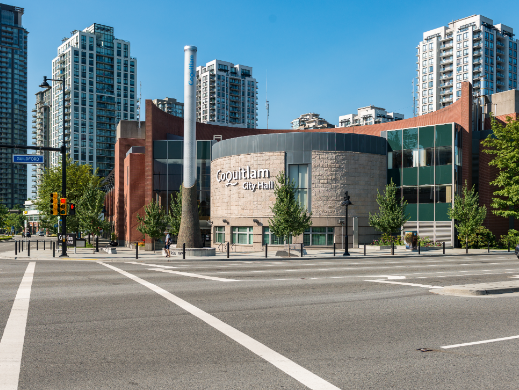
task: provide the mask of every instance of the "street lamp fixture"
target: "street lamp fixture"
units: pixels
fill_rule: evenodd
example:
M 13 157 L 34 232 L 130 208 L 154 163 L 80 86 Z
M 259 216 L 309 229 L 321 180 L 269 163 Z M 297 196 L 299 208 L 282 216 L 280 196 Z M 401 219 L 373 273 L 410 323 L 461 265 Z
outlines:
M 351 201 L 350 200 L 350 196 L 348 195 L 348 191 L 345 191 L 345 193 L 344 200 L 340 203 L 342 204 L 340 205 L 345 207 L 345 221 L 344 219 L 345 227 L 345 238 L 344 236 L 345 242 L 345 252 L 344 252 L 343 256 L 349 256 L 348 247 L 349 246 L 348 241 L 348 206 L 353 205 Z
M 65 89 L 66 85 L 65 80 L 65 75 L 60 79 L 51 79 L 44 76 L 43 81 L 40 87 L 48 90 L 53 87 L 46 81 L 61 82 L 62 84 L 62 143 L 61 147 L 62 161 L 62 198 L 66 198 L 66 154 L 65 131 Z M 66 215 L 61 215 L 61 221 L 62 249 L 62 253 L 59 257 L 67 257 L 67 246 L 66 235 L 67 231 L 66 226 Z

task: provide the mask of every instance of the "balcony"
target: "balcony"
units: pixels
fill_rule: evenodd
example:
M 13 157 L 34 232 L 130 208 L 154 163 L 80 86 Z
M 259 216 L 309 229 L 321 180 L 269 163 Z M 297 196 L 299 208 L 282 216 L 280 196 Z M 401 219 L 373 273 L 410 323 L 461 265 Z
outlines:
M 453 70 L 453 66 L 451 65 L 452 66 L 447 66 L 442 68 L 441 70 L 440 68 L 440 73 L 441 73 Z
M 479 56 L 481 56 L 483 54 L 483 50 L 480 49 L 478 50 L 473 51 L 473 55 L 474 57 Z
M 474 34 L 473 38 L 474 42 L 475 40 L 479 40 L 482 39 L 483 34 L 479 33 L 475 34 Z
M 453 43 L 451 42 L 448 43 L 440 45 L 440 49 L 449 48 L 453 47 Z
M 499 46 L 504 47 L 504 43 L 502 41 L 498 40 L 496 40 L 496 45 Z
M 452 95 L 448 95 L 450 96 L 447 96 L 443 98 L 440 99 L 440 102 L 443 103 L 448 102 L 452 102 L 453 98 Z
M 498 73 L 497 71 L 496 76 L 500 78 L 505 78 L 505 75 L 503 73 L 499 72 Z
M 450 81 L 446 81 L 440 84 L 440 87 L 444 87 L 453 85 L 453 80 L 448 80 Z
M 479 82 L 475 82 L 473 85 L 473 88 L 480 88 L 481 86 L 481 82 L 477 81 Z
M 450 57 L 442 59 L 440 62 L 440 64 L 444 64 L 453 63 L 453 58 L 451 55 Z
M 482 59 L 480 58 L 475 59 L 473 60 L 473 64 L 477 64 L 482 63 Z
M 451 79 L 453 78 L 453 73 L 451 72 L 452 73 L 447 73 L 441 76 L 440 79 L 440 80 Z
M 452 54 L 453 52 L 452 48 L 451 50 L 446 50 L 441 53 L 441 57 L 447 56 Z
M 474 42 L 473 47 L 474 48 L 482 47 L 482 42 Z
M 453 89 L 452 86 L 451 88 L 446 88 L 441 90 L 440 95 L 444 95 L 452 93 Z
M 500 56 L 496 56 L 496 61 L 502 62 L 503 63 L 505 62 L 504 58 Z

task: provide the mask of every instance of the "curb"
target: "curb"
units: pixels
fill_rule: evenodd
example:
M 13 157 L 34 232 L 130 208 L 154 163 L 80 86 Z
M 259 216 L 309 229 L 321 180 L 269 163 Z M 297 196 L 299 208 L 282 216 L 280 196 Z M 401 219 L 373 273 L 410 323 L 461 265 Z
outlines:
M 519 281 L 514 281 L 512 282 L 508 281 L 506 282 L 484 283 L 480 284 L 462 285 L 457 285 L 445 287 L 431 292 L 439 293 L 445 295 L 479 296 L 501 294 L 514 293 L 519 292 Z

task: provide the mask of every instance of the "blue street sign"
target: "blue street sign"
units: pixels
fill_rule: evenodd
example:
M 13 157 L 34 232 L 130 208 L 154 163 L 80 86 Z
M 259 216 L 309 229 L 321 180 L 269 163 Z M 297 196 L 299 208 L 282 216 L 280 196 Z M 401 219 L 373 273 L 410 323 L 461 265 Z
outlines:
M 13 163 L 30 164 L 43 164 L 44 162 L 44 156 L 42 155 L 13 155 Z

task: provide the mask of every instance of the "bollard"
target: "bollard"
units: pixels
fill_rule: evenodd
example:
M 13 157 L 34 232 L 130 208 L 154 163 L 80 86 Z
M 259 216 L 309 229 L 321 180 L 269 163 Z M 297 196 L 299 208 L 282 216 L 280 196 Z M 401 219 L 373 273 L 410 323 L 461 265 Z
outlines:
M 421 244 L 419 241 L 418 246 L 418 254 L 422 253 L 421 252 Z
M 490 253 L 490 243 L 488 242 L 487 241 L 488 253 Z
M 186 250 L 185 247 L 185 243 L 183 243 L 183 259 L 185 259 Z
M 230 243 L 228 241 L 227 243 L 227 258 L 229 258 L 230 247 Z
M 508 252 L 510 252 L 510 243 L 508 240 L 507 244 L 508 242 Z
M 15 241 L 15 254 L 16 256 L 18 252 L 17 249 L 17 244 L 18 246 L 17 241 Z
M 364 256 L 366 256 L 366 244 L 364 244 Z
M 466 254 L 468 254 L 468 241 L 466 241 Z
M 53 240 L 52 245 L 52 257 L 55 257 L 55 243 Z
M 443 253 L 445 256 L 445 242 L 443 242 Z
M 43 248 L 44 252 L 45 250 L 46 244 L 45 246 L 46 242 L 47 241 L 43 240 Z
M 301 252 L 301 257 L 303 257 L 303 243 L 300 244 Z
M 37 247 L 38 248 L 36 248 L 38 252 L 39 248 L 39 240 L 36 241 Z
M 336 252 L 336 245 L 334 242 L 333 247 L 333 255 L 335 258 Z
M 96 248 L 95 252 L 99 252 L 98 237 L 96 234 Z
M 22 253 L 24 250 L 24 242 L 22 239 L 21 243 L 22 247 Z
M 391 255 L 394 255 L 394 242 L 392 242 L 391 245 Z
M 136 259 L 138 259 L 138 244 L 139 244 L 137 241 L 135 245 L 136 249 Z
M 266 242 L 265 247 L 265 258 L 268 258 L 268 245 Z
M 27 252 L 28 250 L 27 256 L 30 257 L 30 241 L 28 241 L 27 244 Z

